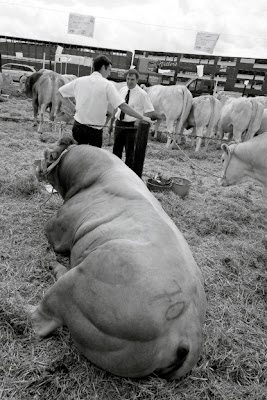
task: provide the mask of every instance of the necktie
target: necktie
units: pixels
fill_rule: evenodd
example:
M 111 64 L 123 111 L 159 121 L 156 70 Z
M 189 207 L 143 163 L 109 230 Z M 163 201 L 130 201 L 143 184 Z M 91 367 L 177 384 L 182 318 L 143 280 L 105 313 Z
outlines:
M 128 105 L 130 94 L 130 88 L 127 93 L 125 99 L 125 101 Z M 125 114 L 123 111 L 121 111 L 119 119 L 121 122 L 124 118 Z

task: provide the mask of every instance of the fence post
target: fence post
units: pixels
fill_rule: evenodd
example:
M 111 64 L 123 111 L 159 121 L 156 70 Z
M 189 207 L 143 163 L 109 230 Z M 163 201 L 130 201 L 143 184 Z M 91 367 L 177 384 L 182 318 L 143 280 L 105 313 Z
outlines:
M 149 132 L 150 125 L 149 123 L 141 120 L 138 126 L 136 140 L 134 157 L 133 166 L 133 170 L 141 179 L 142 175 L 144 162 Z

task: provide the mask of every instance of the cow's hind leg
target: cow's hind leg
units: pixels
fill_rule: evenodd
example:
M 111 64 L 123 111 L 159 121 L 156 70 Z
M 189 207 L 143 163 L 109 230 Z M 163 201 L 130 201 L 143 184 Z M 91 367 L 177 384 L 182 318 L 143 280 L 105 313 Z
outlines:
M 154 127 L 154 136 L 153 136 L 156 141 L 158 138 L 158 133 L 159 127 L 161 123 L 161 120 L 159 119 L 157 119 Z
M 58 101 L 53 102 L 55 103 L 50 103 L 49 123 L 49 131 L 52 132 L 54 124 L 54 120 L 55 121 L 57 116 L 60 114 L 60 110 L 61 106 L 62 103 Z
M 46 107 L 43 103 L 40 108 L 40 121 L 38 129 L 38 133 L 42 134 L 43 132 L 43 124 L 44 118 Z
M 198 129 L 197 127 L 196 141 L 196 145 L 195 152 L 198 152 L 200 150 L 202 142 L 202 139 L 204 135 L 205 131 L 205 127 L 199 127 Z
M 34 127 L 38 125 L 37 121 L 38 111 L 38 99 L 35 95 L 32 99 L 33 111 L 34 116 L 33 114 L 34 119 L 33 126 Z

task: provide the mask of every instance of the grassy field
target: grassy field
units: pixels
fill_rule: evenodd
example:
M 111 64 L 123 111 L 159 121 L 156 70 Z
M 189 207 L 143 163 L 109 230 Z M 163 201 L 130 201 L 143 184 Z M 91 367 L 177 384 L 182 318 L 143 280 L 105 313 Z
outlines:
M 41 340 L 36 337 L 26 310 L 26 305 L 36 305 L 55 280 L 49 267 L 55 256 L 46 239 L 43 228 L 46 221 L 62 205 L 62 200 L 55 194 L 51 196 L 33 176 L 32 162 L 42 157 L 44 149 L 58 138 L 58 134 L 43 134 L 49 143 L 42 143 L 31 126 L 32 108 L 29 100 L 11 97 L 9 101 L 0 103 L 0 187 L 1 283 L 0 300 L 1 314 L 0 399 L 29 400 L 84 400 L 88 399 L 119 400 L 133 399 L 170 400 L 204 399 L 227 400 L 266 400 L 267 345 L 266 340 L 266 275 L 267 251 L 262 241 L 267 229 L 266 203 L 262 197 L 261 188 L 253 183 L 227 188 L 220 188 L 213 174 L 220 175 L 221 171 L 220 159 L 221 153 L 214 145 L 210 146 L 207 153 L 197 155 L 187 146 L 183 146 L 185 152 L 195 164 L 209 172 L 204 172 L 189 162 L 181 151 L 165 149 L 165 144 L 149 139 L 143 175 L 143 181 L 159 172 L 165 177 L 180 176 L 189 179 L 192 183 L 188 197 L 182 199 L 173 193 L 154 193 L 162 206 L 184 235 L 204 276 L 208 305 L 207 317 L 204 329 L 204 344 L 202 357 L 191 373 L 179 382 L 168 382 L 153 376 L 137 380 L 115 377 L 96 367 L 78 353 L 66 328 L 59 329 L 47 339 Z M 104 147 L 111 152 L 106 135 Z M 67 265 L 68 260 L 62 257 L 61 261 Z M 7 120 L 18 117 L 18 121 Z

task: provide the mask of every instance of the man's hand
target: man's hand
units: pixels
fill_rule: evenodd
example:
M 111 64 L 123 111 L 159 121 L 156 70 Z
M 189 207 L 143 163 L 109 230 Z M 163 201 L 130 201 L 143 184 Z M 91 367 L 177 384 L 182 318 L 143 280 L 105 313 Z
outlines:
M 151 118 L 144 116 L 143 115 L 142 121 L 143 121 L 147 122 L 151 124 L 152 122 Z

